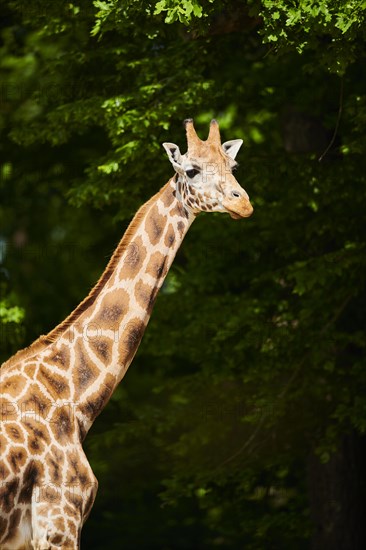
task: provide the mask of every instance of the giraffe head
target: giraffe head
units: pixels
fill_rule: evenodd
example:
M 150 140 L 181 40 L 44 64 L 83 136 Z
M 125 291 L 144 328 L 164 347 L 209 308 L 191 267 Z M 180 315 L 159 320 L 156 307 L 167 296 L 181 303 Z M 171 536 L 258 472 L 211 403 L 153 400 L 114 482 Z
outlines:
M 248 217 L 254 212 L 248 196 L 245 190 L 241 187 L 232 173 L 237 165 L 235 158 L 243 142 L 241 139 L 232 140 L 221 144 L 219 128 L 216 120 L 211 120 L 209 135 L 207 141 L 202 141 L 196 134 L 192 118 L 185 121 L 188 149 L 186 153 L 182 155 L 177 145 L 172 143 L 164 143 L 163 145 L 178 176 L 178 183 L 183 202 L 196 213 L 203 211 L 226 212 L 234 219 Z

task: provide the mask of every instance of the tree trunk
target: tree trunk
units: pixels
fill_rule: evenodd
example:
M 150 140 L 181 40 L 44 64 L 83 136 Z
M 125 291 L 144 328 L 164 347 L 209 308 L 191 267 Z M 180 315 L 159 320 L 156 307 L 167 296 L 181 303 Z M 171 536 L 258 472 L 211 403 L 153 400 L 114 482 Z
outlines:
M 344 437 L 339 446 L 338 450 L 330 459 L 328 463 L 322 464 L 316 456 L 312 455 L 308 462 L 309 495 L 311 515 L 314 527 L 311 550 L 366 550 L 366 439 L 353 433 Z

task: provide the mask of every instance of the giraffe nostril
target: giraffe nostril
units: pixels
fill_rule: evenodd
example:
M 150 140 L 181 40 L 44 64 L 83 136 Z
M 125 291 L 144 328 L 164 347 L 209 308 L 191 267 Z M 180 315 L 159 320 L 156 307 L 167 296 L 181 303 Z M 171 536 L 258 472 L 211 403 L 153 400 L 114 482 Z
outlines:
M 231 195 L 232 195 L 233 198 L 240 198 L 240 193 L 237 191 L 232 191 Z

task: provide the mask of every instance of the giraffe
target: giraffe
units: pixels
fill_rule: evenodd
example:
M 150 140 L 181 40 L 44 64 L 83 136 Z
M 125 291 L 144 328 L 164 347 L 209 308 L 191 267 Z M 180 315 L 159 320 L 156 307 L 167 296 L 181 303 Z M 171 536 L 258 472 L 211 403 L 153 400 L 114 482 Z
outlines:
M 81 529 L 92 507 L 97 489 L 97 482 L 83 450 L 82 443 L 94 420 L 104 407 L 126 372 L 137 350 L 151 314 L 155 299 L 186 233 L 200 211 L 226 212 L 235 219 L 251 216 L 253 210 L 247 194 L 231 173 L 236 164 L 235 158 L 243 142 L 237 139 L 221 144 L 219 127 L 215 119 L 211 121 L 208 139 L 203 142 L 197 135 L 191 118 L 185 122 L 188 150 L 183 155 L 174 143 L 163 144 L 175 172 L 174 176 L 149 200 L 138 210 L 95 287 L 67 318 L 46 335 L 41 336 L 29 347 L 18 352 L 3 365 L 0 371 L 1 428 L 0 435 L 0 549 L 5 550 L 41 550 L 56 549 L 73 550 L 79 548 Z

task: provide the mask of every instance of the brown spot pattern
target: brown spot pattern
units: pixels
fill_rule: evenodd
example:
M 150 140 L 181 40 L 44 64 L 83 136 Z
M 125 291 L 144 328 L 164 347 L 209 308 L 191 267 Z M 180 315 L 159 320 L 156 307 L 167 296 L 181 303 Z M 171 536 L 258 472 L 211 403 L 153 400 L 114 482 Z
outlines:
M 109 363 L 110 357 L 110 351 L 111 343 L 107 338 L 97 337 L 90 342 L 90 346 L 99 358 L 105 363 Z
M 63 517 L 58 517 L 57 519 L 56 517 L 53 523 L 54 523 L 56 529 L 62 533 L 65 531 L 65 521 Z M 53 543 L 56 544 L 55 538 L 54 540 L 53 538 Z
M 155 252 L 151 257 L 147 266 L 146 272 L 156 279 L 160 278 L 165 277 L 167 272 L 166 261 L 166 256 L 159 252 Z
M 66 483 L 69 485 L 80 485 L 84 488 L 86 484 L 90 484 L 91 480 L 89 470 L 85 466 L 79 459 L 76 453 L 70 453 L 68 459 L 69 457 L 69 468 L 67 474 Z
M 181 203 L 178 203 L 171 209 L 170 214 L 173 216 L 178 216 L 183 218 L 187 218 L 188 216 L 187 212 Z
M 19 479 L 15 478 L 8 482 L 6 482 L 0 486 L 0 501 L 2 504 L 2 508 L 5 513 L 9 513 L 12 508 L 13 510 L 14 506 L 15 497 L 17 493 L 19 484 Z
M 64 536 L 63 534 L 56 534 L 52 536 L 51 539 L 52 544 L 58 546 L 62 543 Z M 57 520 L 53 522 L 56 526 Z M 58 518 L 57 518 L 58 520 L 60 519 Z
M 4 422 L 8 422 L 17 418 L 18 414 L 18 404 L 15 402 L 0 398 L 0 420 L 1 424 Z M 0 446 L 1 444 L 1 435 L 0 433 Z
M 165 246 L 170 247 L 174 244 L 175 240 L 175 233 L 172 224 L 169 224 L 164 240 Z
M 93 383 L 99 374 L 99 371 L 94 365 L 88 358 L 83 346 L 80 341 L 76 349 L 76 368 L 74 374 L 74 380 L 76 391 L 81 393 Z M 91 338 L 91 343 L 93 340 Z
M 70 537 L 66 537 L 65 539 L 64 537 L 63 543 L 62 545 L 65 550 L 72 550 L 75 548 L 75 544 L 74 541 L 71 540 Z
M 11 466 L 14 473 L 19 473 L 19 472 L 25 463 L 27 458 L 24 448 L 20 447 L 12 447 L 8 455 L 8 461 Z
M 73 491 L 68 489 L 65 493 L 66 498 L 69 503 L 78 510 L 81 515 L 82 507 L 82 503 L 83 501 L 81 497 Z M 71 515 L 74 515 L 74 511 L 73 514 Z
M 0 457 L 3 456 L 4 450 L 6 448 L 7 444 L 7 440 L 4 435 L 0 432 L 0 449 L 1 453 Z M 1 428 L 2 426 L 2 424 L 0 424 Z M 1 430 L 2 432 L 2 429 Z
M 30 501 L 34 485 L 42 483 L 42 479 L 44 470 L 42 463 L 38 461 L 32 460 L 28 464 L 24 470 L 22 484 L 22 488 L 19 495 L 19 503 L 26 503 Z
M 20 375 L 15 375 L 5 378 L 0 385 L 0 390 L 1 394 L 5 393 L 11 396 L 11 397 L 15 397 L 21 393 L 24 388 L 26 384 L 26 380 Z
M 49 471 L 50 479 L 51 479 L 53 483 L 57 485 L 60 480 L 61 477 L 60 466 L 57 461 L 52 458 L 52 457 L 48 459 Z
M 91 420 L 94 420 L 100 413 L 109 400 L 112 394 L 115 384 L 116 380 L 113 375 L 108 374 L 106 377 L 99 390 L 90 396 L 88 398 L 84 404 L 80 406 L 81 412 Z
M 121 316 L 123 311 L 121 307 L 119 305 L 115 304 L 109 307 L 105 307 L 102 311 L 99 317 L 103 320 L 110 321 L 114 322 L 119 320 Z
M 86 426 L 84 426 L 84 424 L 83 420 L 77 417 L 76 416 L 77 421 L 79 436 L 80 437 L 80 441 L 84 441 L 85 437 L 86 437 L 87 431 Z M 83 414 L 85 414 L 84 412 Z
M 121 277 L 126 278 L 134 278 L 141 268 L 147 253 L 146 249 L 143 244 L 142 238 L 138 235 L 128 246 L 126 250 L 126 255 L 125 260 L 122 267 Z
M 183 222 L 179 221 L 177 225 L 178 231 L 179 231 L 181 236 L 182 236 L 184 232 L 185 226 Z
M 31 384 L 28 394 L 29 398 L 25 400 L 22 404 L 22 419 L 27 418 L 30 416 L 35 417 L 33 416 L 38 415 L 43 418 L 47 418 L 47 413 L 51 406 L 51 402 L 46 398 L 40 390 L 37 384 Z
M 169 207 L 173 202 L 175 200 L 174 191 L 174 190 L 169 187 L 165 190 L 166 191 L 162 193 L 160 199 L 161 197 L 162 202 L 165 207 Z
M 68 348 L 64 345 L 63 345 L 59 351 L 58 351 L 51 357 L 51 361 L 56 363 L 58 367 L 65 368 L 69 367 L 70 359 L 70 352 Z
M 24 367 L 24 373 L 26 376 L 27 377 L 32 380 L 35 376 L 36 368 L 37 368 L 35 364 L 29 364 Z
M 58 485 L 62 475 L 62 471 L 64 460 L 64 455 L 57 447 L 53 445 L 51 449 L 46 458 L 46 460 L 49 465 L 49 473 L 51 481 L 57 485 Z
M 31 454 L 39 454 L 43 452 L 44 450 L 44 445 L 38 438 L 34 437 L 30 437 L 28 440 L 28 448 Z
M 127 292 L 122 289 L 117 289 L 112 292 L 106 293 L 102 301 L 99 312 L 95 320 L 95 326 L 94 328 L 108 330 L 115 330 L 121 322 L 128 308 L 129 302 L 129 297 Z M 93 321 L 89 328 L 93 328 L 94 323 Z
M 62 444 L 66 444 L 71 436 L 73 429 L 73 420 L 72 411 L 70 406 L 59 406 L 55 411 L 52 416 L 50 420 L 50 425 L 56 439 L 56 440 Z
M 22 431 L 17 425 L 17 424 L 9 422 L 4 424 L 6 433 L 9 438 L 14 442 L 19 443 L 23 443 L 24 441 L 24 436 Z
M 70 396 L 69 386 L 67 380 L 58 374 L 45 367 L 44 365 L 41 365 L 39 372 L 39 379 L 40 383 L 48 389 L 51 394 L 64 399 L 68 399 Z
M 150 240 L 151 244 L 155 245 L 159 242 L 162 235 L 165 224 L 167 219 L 166 216 L 160 215 L 156 204 L 151 210 L 148 215 L 145 222 L 145 228 Z
M 77 535 L 77 531 L 76 528 L 74 524 L 71 520 L 67 520 L 67 527 L 70 534 L 74 537 L 78 536 Z
M 45 502 L 46 506 L 44 511 L 40 507 L 38 511 L 39 515 L 43 515 L 48 516 L 49 510 L 47 509 L 50 504 L 52 504 L 52 514 L 56 514 L 61 513 L 61 509 L 56 506 L 61 503 L 62 493 L 62 485 L 53 485 L 48 483 L 43 485 L 39 489 L 39 501 Z
M 68 504 L 67 503 L 64 507 L 65 514 L 66 514 L 71 517 L 75 516 L 74 515 L 74 511 L 72 507 Z
M 143 281 L 139 280 L 135 288 L 135 296 L 137 301 L 139 305 L 143 308 L 149 313 L 150 313 L 153 307 L 158 291 L 158 290 L 155 286 L 154 288 L 147 284 L 143 283 Z
M 145 325 L 139 318 L 135 318 L 131 320 L 125 328 L 124 334 L 122 336 L 119 347 L 119 353 L 120 355 L 119 360 L 123 365 L 128 366 L 132 360 L 133 357 L 137 349 L 143 335 L 145 329 Z
M 51 440 L 48 432 L 41 422 L 38 421 L 34 418 L 28 417 L 23 420 L 23 425 L 28 433 L 32 435 L 38 439 L 43 441 L 49 444 Z
M 5 464 L 1 459 L 0 464 L 0 481 L 3 481 L 9 476 L 10 472 L 9 468 L 5 465 Z M 1 483 L 0 485 L 1 487 Z

